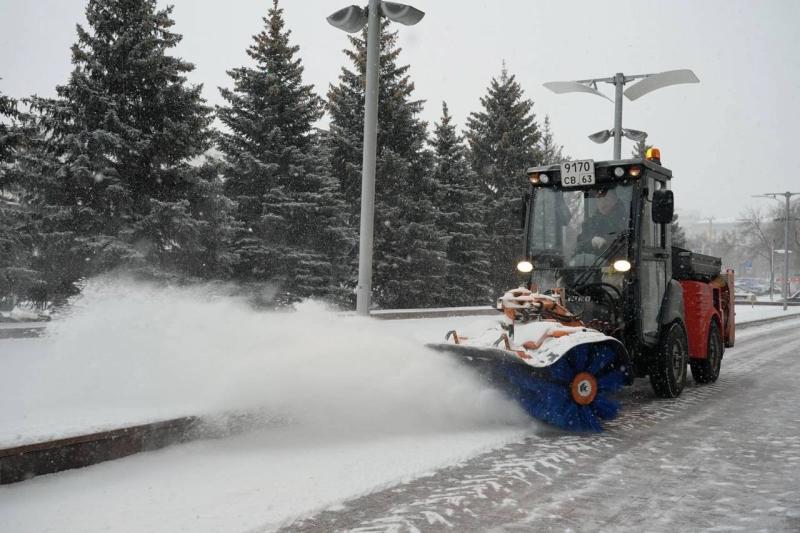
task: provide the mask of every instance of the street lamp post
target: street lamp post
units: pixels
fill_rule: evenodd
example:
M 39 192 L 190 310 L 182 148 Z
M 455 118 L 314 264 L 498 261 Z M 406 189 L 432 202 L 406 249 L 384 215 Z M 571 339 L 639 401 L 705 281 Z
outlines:
M 614 128 L 613 132 L 614 136 L 614 159 L 621 159 L 622 120 L 622 104 L 623 88 L 625 81 L 624 73 L 617 73 L 614 78 L 615 92 L 615 103 L 614 124 Z
M 379 85 L 379 47 L 380 15 L 405 25 L 414 25 L 423 18 L 424 13 L 408 5 L 378 0 L 369 0 L 367 10 L 355 5 L 344 8 L 326 18 L 331 25 L 349 33 L 360 31 L 366 23 L 367 29 L 366 49 L 367 53 L 362 173 L 362 184 L 359 251 L 359 274 L 357 290 L 357 315 L 369 316 L 371 295 L 373 243 L 374 233 L 374 207 L 377 140 L 377 113 Z
M 774 247 L 775 243 L 774 239 L 771 239 L 770 245 L 771 249 L 770 256 L 770 302 L 774 301 L 773 297 L 774 289 L 774 255 L 775 251 Z
M 652 74 L 627 76 L 622 73 L 617 73 L 614 77 L 571 81 L 545 82 L 543 86 L 558 94 L 573 92 L 580 92 L 594 94 L 603 98 L 611 100 L 597 89 L 597 83 L 607 83 L 615 85 L 615 109 L 613 130 L 603 130 L 588 137 L 595 142 L 603 143 L 613 136 L 614 140 L 614 159 L 621 159 L 621 140 L 624 136 L 636 141 L 643 141 L 647 134 L 637 130 L 626 130 L 622 128 L 622 94 L 632 101 L 655 90 L 672 85 L 688 83 L 699 83 L 699 80 L 691 70 L 683 69 Z M 623 91 L 624 85 L 634 80 L 641 80 L 628 88 Z
M 787 192 L 783 193 L 768 193 L 760 195 L 754 195 L 754 197 L 765 197 L 780 201 L 779 197 L 782 196 L 785 198 L 784 237 L 784 266 L 783 293 L 783 310 L 786 311 L 788 307 L 789 289 L 789 258 L 790 252 L 788 244 L 789 230 L 790 221 L 792 220 L 790 206 L 792 196 L 800 195 L 800 192 Z
M 787 259 L 791 253 L 794 253 L 790 250 L 778 249 L 774 249 L 774 254 L 783 255 L 785 255 Z M 788 282 L 785 282 L 782 287 L 781 290 L 781 295 L 783 296 L 785 295 L 788 299 L 788 294 L 786 290 L 788 286 Z M 784 273 L 784 277 L 785 279 L 785 275 Z

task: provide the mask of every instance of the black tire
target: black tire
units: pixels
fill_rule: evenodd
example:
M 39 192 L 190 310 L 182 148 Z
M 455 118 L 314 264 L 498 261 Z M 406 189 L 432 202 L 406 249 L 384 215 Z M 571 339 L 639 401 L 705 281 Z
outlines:
M 663 330 L 661 341 L 655 356 L 651 362 L 650 377 L 651 386 L 658 397 L 665 398 L 674 398 L 680 395 L 685 386 L 688 372 L 688 340 L 684 327 L 678 322 L 674 322 Z
M 713 320 L 709 329 L 708 346 L 708 357 L 705 359 L 690 359 L 690 364 L 694 380 L 698 383 L 703 384 L 712 383 L 716 381 L 719 377 L 723 352 L 723 344 L 721 332 L 717 322 Z

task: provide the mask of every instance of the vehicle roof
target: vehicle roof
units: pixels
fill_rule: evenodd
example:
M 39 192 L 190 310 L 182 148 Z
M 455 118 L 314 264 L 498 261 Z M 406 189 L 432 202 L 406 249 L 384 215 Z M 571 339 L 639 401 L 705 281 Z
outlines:
M 634 164 L 638 164 L 646 168 L 651 171 L 658 173 L 669 179 L 672 179 L 672 171 L 669 169 L 646 159 L 638 158 L 634 159 L 595 161 L 595 168 L 601 167 L 627 165 Z M 527 173 L 538 172 L 547 172 L 560 171 L 561 163 L 551 164 L 551 165 L 527 168 Z

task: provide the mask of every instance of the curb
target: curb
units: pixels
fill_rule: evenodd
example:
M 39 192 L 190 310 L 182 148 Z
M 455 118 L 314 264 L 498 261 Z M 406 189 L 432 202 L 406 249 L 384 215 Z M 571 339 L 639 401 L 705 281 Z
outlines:
M 25 338 L 37 337 L 43 335 L 47 324 L 41 323 L 22 322 L 24 323 L 0 323 L 0 339 Z
M 783 316 L 773 317 L 761 319 L 753 320 L 741 323 L 736 323 L 735 325 L 736 329 L 748 329 L 746 328 L 772 323 L 784 321 L 797 318 L 800 318 L 800 313 L 792 313 Z
M 215 439 L 243 433 L 256 428 L 285 424 L 286 420 L 259 411 L 225 413 L 209 417 L 188 416 L 52 440 L 25 444 L 0 450 L 0 485 L 10 484 L 27 480 L 42 475 L 89 466 L 143 452 L 161 449 L 172 445 L 203 439 Z
M 144 451 L 154 450 L 193 439 L 199 420 L 196 416 L 175 419 L 60 439 L 24 445 L 0 450 L 0 485 L 23 481 L 41 475 L 88 466 L 138 453 Z

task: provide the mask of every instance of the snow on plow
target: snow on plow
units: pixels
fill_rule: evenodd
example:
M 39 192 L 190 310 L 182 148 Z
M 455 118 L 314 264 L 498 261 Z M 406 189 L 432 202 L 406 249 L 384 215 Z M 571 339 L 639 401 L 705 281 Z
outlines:
M 462 362 L 476 369 L 482 377 L 517 401 L 531 416 L 567 430 L 580 431 L 602 431 L 602 421 L 615 418 L 620 406 L 609 396 L 620 389 L 629 377 L 628 357 L 624 346 L 616 339 L 584 325 L 560 303 L 557 296 L 540 294 L 521 288 L 507 292 L 497 303 L 503 314 L 496 326 L 475 337 L 460 336 L 456 331 L 448 332 L 445 343 L 428 345 L 433 348 L 454 355 Z

